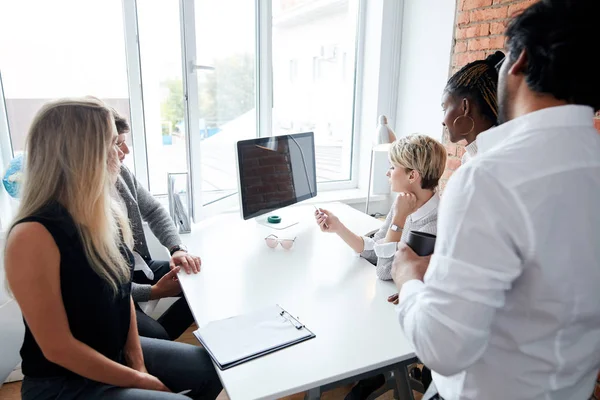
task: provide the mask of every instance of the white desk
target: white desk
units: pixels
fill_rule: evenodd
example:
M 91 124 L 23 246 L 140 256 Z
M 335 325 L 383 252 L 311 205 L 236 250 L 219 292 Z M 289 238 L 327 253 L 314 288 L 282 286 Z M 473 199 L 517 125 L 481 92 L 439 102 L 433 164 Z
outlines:
M 190 252 L 202 256 L 202 273 L 195 275 L 180 274 L 182 287 L 196 321 L 200 325 L 216 320 L 244 313 L 277 303 L 296 316 L 316 334 L 316 338 L 224 371 L 218 370 L 221 380 L 231 399 L 272 399 L 334 383 L 366 372 L 411 360 L 415 357 L 413 350 L 401 331 L 392 305 L 385 300 L 396 291 L 392 282 L 384 282 L 377 279 L 374 266 L 359 257 L 336 235 L 321 232 L 314 221 L 314 206 L 294 206 L 304 222 L 282 231 L 273 230 L 258 224 L 253 220 L 243 221 L 238 214 L 218 216 L 194 226 L 191 234 L 182 237 Z M 381 222 L 344 204 L 334 203 L 323 205 L 338 216 L 354 232 L 362 234 L 377 230 Z M 271 232 L 282 238 L 298 236 L 292 250 L 267 248 L 264 239 Z

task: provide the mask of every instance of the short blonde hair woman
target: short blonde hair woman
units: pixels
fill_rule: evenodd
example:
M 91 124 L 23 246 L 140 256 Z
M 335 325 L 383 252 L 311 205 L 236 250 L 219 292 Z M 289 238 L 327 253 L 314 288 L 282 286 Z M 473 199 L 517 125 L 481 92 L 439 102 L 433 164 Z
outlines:
M 350 231 L 337 217 L 327 210 L 321 209 L 315 213 L 316 220 L 322 231 L 336 233 L 355 251 L 375 265 L 378 278 L 385 280 L 392 280 L 391 269 L 398 242 L 406 240 L 411 230 L 437 234 L 437 210 L 439 202 L 437 187 L 445 168 L 447 153 L 443 145 L 431 137 L 421 134 L 415 134 L 398 139 L 392 145 L 389 152 L 390 168 L 387 173 L 392 191 L 399 193 L 384 223 L 373 238 L 360 236 Z M 381 374 L 359 381 L 346 398 L 366 398 L 385 383 L 385 376 Z M 387 300 L 394 301 L 394 295 Z
M 390 168 L 387 173 L 392 191 L 399 193 L 383 225 L 373 238 L 359 236 L 350 231 L 330 211 L 322 209 L 314 214 L 322 231 L 336 233 L 359 254 L 376 265 L 377 276 L 384 280 L 391 280 L 391 267 L 397 243 L 401 240 L 405 241 L 410 230 L 415 230 L 435 234 L 437 223 L 437 207 L 440 199 L 436 191 L 446 163 L 446 151 L 443 145 L 431 137 L 421 134 L 414 134 L 395 141 L 389 150 Z
M 120 169 L 116 130 L 111 111 L 98 99 L 87 98 L 60 100 L 47 104 L 39 111 L 30 128 L 26 151 L 25 178 L 19 212 L 8 236 L 5 252 L 5 266 L 8 284 L 22 311 L 26 322 L 25 338 L 21 350 L 24 379 L 22 390 L 22 399 L 68 399 L 78 397 L 89 399 L 158 399 L 179 397 L 165 392 L 191 389 L 191 398 L 215 398 L 222 388 L 207 354 L 193 346 L 151 339 L 139 338 L 130 293 L 133 258 L 131 251 L 131 231 L 120 205 L 111 195 Z

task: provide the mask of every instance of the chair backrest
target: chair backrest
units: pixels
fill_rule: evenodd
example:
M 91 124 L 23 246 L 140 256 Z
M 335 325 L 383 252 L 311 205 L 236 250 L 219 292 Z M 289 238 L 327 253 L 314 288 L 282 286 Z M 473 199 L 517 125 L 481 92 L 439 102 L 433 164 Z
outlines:
M 20 348 L 22 344 L 24 335 L 24 326 L 21 313 L 16 301 L 12 300 L 0 306 L 0 325 L 3 329 L 0 329 L 0 354 L 3 354 L 0 358 L 0 386 L 17 366 L 21 360 L 19 353 Z
M 19 351 L 23 341 L 24 335 L 24 326 L 22 316 L 19 308 L 15 300 L 7 293 L 5 285 L 5 275 L 3 263 L 3 257 L 0 256 L 0 355 L 0 386 L 21 360 L 20 358 Z M 0 254 L 3 254 L 4 248 L 4 234 L 0 239 Z

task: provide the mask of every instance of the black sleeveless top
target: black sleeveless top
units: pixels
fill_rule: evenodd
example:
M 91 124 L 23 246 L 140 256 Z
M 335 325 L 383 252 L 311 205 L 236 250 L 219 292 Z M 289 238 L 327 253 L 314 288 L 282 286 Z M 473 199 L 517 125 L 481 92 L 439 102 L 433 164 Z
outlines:
M 43 225 L 52 236 L 60 252 L 60 279 L 62 299 L 71 331 L 74 337 L 110 359 L 124 364 L 123 350 L 128 336 L 130 321 L 130 295 L 131 283 L 122 284 L 116 296 L 107 283 L 94 272 L 85 256 L 84 247 L 76 226 L 68 211 L 57 202 L 47 206 L 35 215 L 24 219 L 18 222 L 37 222 Z M 25 376 L 36 378 L 64 376 L 74 376 L 74 373 L 46 359 L 25 321 L 25 333 L 24 342 L 21 349 L 22 371 Z M 126 252 L 130 267 L 133 268 L 134 262 L 132 253 L 124 245 L 122 251 Z

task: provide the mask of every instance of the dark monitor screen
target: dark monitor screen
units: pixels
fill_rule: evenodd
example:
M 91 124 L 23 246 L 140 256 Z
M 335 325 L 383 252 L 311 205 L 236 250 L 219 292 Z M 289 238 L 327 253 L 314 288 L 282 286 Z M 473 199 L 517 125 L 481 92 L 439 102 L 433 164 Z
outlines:
M 294 134 L 237 141 L 237 149 L 239 188 L 242 215 L 244 219 L 249 219 L 299 202 L 316 196 L 316 170 L 314 136 L 313 132 Z

